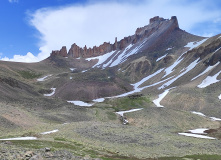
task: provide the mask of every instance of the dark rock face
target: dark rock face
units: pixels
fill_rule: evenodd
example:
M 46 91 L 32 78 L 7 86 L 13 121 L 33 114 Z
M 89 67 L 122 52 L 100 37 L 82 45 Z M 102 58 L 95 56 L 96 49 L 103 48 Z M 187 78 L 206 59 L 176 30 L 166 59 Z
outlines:
M 61 47 L 63 48 L 59 51 L 52 51 L 51 55 L 57 55 L 65 57 L 80 58 L 78 57 L 87 58 L 102 55 L 112 51 L 119 50 L 121 50 L 128 46 L 129 44 L 133 44 L 144 38 L 152 35 L 158 28 L 166 26 L 167 22 L 168 23 L 172 24 L 166 29 L 170 32 L 174 30 L 179 28 L 178 22 L 176 16 L 172 16 L 170 20 L 162 18 L 158 16 L 157 16 L 150 19 L 150 24 L 146 26 L 138 28 L 137 29 L 134 35 L 126 37 L 119 41 L 118 42 L 116 37 L 114 45 L 109 42 L 105 42 L 99 46 L 95 46 L 91 48 L 89 48 L 85 45 L 84 47 L 80 47 L 76 44 L 74 43 L 71 47 L 67 53 L 66 47 Z

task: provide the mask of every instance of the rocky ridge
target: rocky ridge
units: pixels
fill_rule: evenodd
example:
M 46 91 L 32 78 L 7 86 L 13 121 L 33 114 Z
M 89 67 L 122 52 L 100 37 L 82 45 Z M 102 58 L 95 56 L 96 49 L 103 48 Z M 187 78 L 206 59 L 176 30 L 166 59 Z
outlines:
M 58 56 L 67 57 L 80 58 L 78 57 L 86 58 L 98 56 L 103 55 L 109 52 L 117 50 L 122 50 L 130 44 L 134 44 L 140 40 L 150 36 L 155 32 L 162 26 L 168 23 L 171 23 L 168 27 L 167 29 L 169 32 L 179 28 L 178 21 L 176 16 L 172 16 L 170 20 L 162 18 L 158 16 L 155 17 L 151 18 L 149 21 L 149 25 L 147 25 L 143 27 L 137 28 L 137 29 L 134 35 L 126 37 L 125 36 L 123 40 L 117 41 L 117 37 L 115 38 L 115 42 L 116 43 L 112 44 L 109 42 L 105 42 L 99 46 L 94 46 L 93 48 L 89 48 L 85 45 L 83 48 L 74 43 L 71 47 L 67 53 L 67 50 L 65 46 L 64 46 L 59 50 L 52 51 L 51 56 L 60 55 Z

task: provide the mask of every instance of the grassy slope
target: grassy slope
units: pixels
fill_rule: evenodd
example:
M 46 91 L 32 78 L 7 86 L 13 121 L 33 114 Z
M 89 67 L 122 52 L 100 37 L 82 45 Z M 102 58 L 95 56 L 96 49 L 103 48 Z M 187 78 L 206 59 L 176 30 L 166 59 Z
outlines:
M 162 103 L 167 108 L 155 108 L 151 101 L 156 97 L 160 91 L 151 92 L 153 88 L 142 92 L 146 95 L 135 99 L 131 99 L 127 97 L 107 100 L 90 108 L 77 107 L 67 103 L 58 98 L 46 98 L 37 93 L 40 89 L 48 89 L 54 86 L 58 86 L 62 84 L 70 81 L 69 77 L 75 75 L 73 81 L 91 80 L 110 81 L 109 76 L 113 76 L 111 72 L 95 70 L 85 74 L 71 73 L 68 65 L 62 60 L 58 67 L 49 61 L 37 64 L 7 63 L 1 63 L 1 76 L 12 77 L 32 87 L 33 91 L 37 96 L 28 93 L 17 94 L 19 98 L 27 98 L 11 104 L 1 103 L 1 113 L 6 117 L 15 117 L 12 124 L 6 122 L 7 131 L 1 126 L 1 137 L 34 136 L 39 136 L 39 141 L 15 141 L 14 145 L 18 147 L 33 148 L 40 149 L 38 148 L 50 147 L 55 150 L 62 149 L 66 149 L 81 155 L 101 156 L 105 159 L 130 159 L 154 157 L 164 157 L 166 158 L 158 158 L 163 160 L 172 159 L 219 159 L 220 149 L 220 140 L 207 140 L 181 136 L 180 137 L 177 133 L 197 128 L 218 128 L 220 123 L 211 121 L 206 118 L 191 114 L 190 110 L 202 111 L 212 116 L 220 116 L 219 109 L 213 104 L 218 104 L 219 100 L 216 98 L 218 93 L 217 88 L 220 88 L 218 83 L 212 86 L 202 90 L 184 86 L 171 91 Z M 143 110 L 126 114 L 129 125 L 122 125 L 115 112 L 122 110 L 134 109 L 135 108 L 144 108 Z M 44 82 L 36 82 L 37 77 L 38 78 L 50 74 L 54 74 L 49 80 Z M 59 128 L 59 132 L 52 134 L 43 136 L 38 133 L 53 130 Z M 20 89 L 13 89 L 20 93 Z M 66 121 L 70 124 L 63 125 Z M 127 79 L 123 74 L 121 76 Z M 206 98 L 205 95 L 211 95 Z M 155 65 L 155 69 L 159 67 Z M 31 126 L 35 123 L 34 127 Z

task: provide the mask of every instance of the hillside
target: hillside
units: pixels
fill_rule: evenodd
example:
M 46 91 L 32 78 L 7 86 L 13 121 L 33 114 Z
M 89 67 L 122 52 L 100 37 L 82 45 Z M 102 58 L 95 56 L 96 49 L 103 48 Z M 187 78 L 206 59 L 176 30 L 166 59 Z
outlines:
M 27 150 L 36 153 L 28 157 L 30 158 L 37 154 L 43 159 L 47 159 L 42 148 L 49 147 L 51 150 L 48 158 L 58 158 L 62 156 L 71 159 L 75 159 L 85 157 L 89 159 L 97 158 L 104 159 L 152 159 L 156 158 L 163 159 L 177 159 L 194 158 L 203 160 L 207 157 L 214 159 L 221 159 L 221 105 L 220 101 L 221 97 L 221 70 L 221 36 L 217 35 L 213 37 L 202 37 L 190 34 L 179 28 L 178 19 L 173 15 L 170 20 L 158 17 L 150 18 L 149 24 L 136 30 L 134 35 L 130 35 L 119 41 L 116 37 L 114 44 L 107 42 L 93 48 L 81 47 L 74 43 L 69 50 L 64 46 L 59 51 L 52 51 L 50 57 L 38 63 L 30 63 L 0 62 L 0 130 L 2 142 L 0 146 L 0 151 L 7 147 L 9 151 L 20 153 L 20 159 Z M 36 140 L 18 140 L 6 139 L 15 137 L 31 137 Z M 13 159 L 13 155 L 5 154 L 0 154 L 1 158 Z M 7 144 L 4 139 L 8 140 Z

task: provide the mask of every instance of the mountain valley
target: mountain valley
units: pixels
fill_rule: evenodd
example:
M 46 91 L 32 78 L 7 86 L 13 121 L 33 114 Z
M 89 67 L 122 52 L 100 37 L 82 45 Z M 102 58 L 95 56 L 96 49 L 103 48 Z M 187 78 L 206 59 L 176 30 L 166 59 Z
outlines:
M 136 30 L 134 35 L 128 36 L 118 42 L 117 37 L 114 44 L 107 42 L 89 49 L 87 46 L 81 47 L 74 43 L 68 51 L 64 45 L 60 50 L 52 51 L 50 57 L 38 63 L 24 63 L 0 61 L 0 159 L 88 159 L 124 159 L 171 160 L 175 159 L 186 160 L 205 159 L 221 160 L 221 154 L 221 59 L 221 34 L 211 37 L 202 37 L 190 34 L 180 28 L 176 16 L 166 19 L 157 16 L 150 19 L 149 24 Z M 10 138 L 25 137 L 29 140 L 14 140 Z

